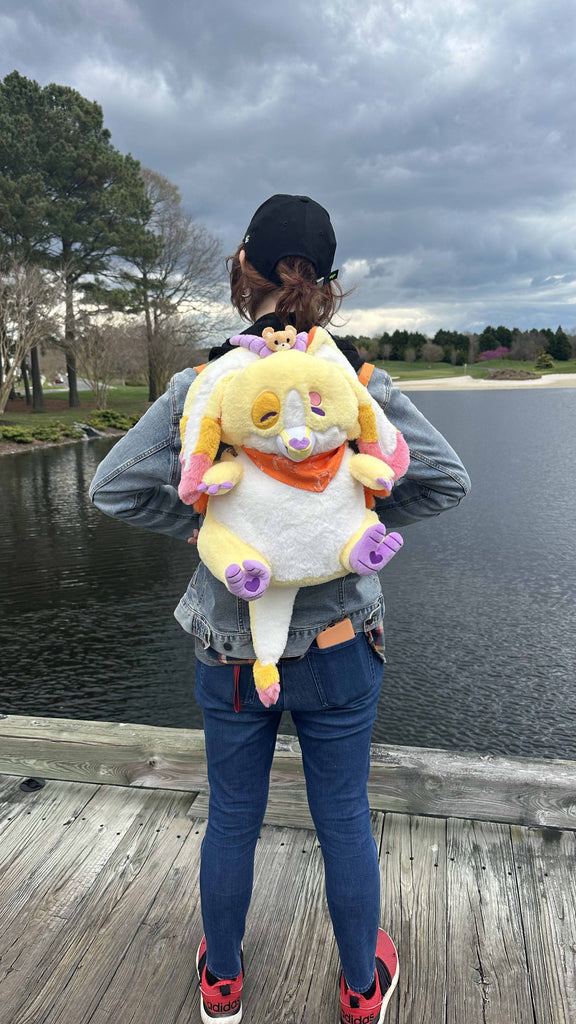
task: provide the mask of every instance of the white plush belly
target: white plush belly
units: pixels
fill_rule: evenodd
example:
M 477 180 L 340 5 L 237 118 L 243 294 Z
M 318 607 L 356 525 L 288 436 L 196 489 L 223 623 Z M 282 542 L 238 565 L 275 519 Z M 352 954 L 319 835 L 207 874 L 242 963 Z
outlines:
M 273 577 L 277 582 L 292 583 L 313 578 L 319 580 L 344 572 L 339 557 L 341 550 L 363 523 L 366 513 L 364 489 L 350 474 L 348 464 L 352 452 L 347 449 L 338 472 L 323 492 L 314 492 L 291 487 L 261 472 L 243 452 L 238 456 L 244 469 L 243 479 L 228 495 L 211 499 L 210 508 L 215 520 L 259 551 L 271 564 Z

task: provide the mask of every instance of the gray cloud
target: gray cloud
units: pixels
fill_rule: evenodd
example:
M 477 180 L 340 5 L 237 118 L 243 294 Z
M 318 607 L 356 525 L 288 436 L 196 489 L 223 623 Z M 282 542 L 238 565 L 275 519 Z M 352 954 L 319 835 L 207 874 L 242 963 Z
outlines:
M 359 283 L 350 303 L 350 329 L 376 330 L 412 325 L 432 331 L 441 326 L 468 328 L 496 321 L 523 327 L 576 323 L 574 212 L 574 45 L 572 0 L 511 0 L 505 5 L 495 0 L 401 0 L 389 5 L 363 0 L 337 0 L 278 7 L 256 0 L 248 8 L 228 0 L 190 4 L 152 0 L 89 0 L 19 5 L 13 0 L 0 13 L 2 75 L 15 68 L 45 84 L 51 80 L 69 84 L 101 103 L 115 144 L 179 184 L 191 212 L 223 238 L 227 251 L 236 246 L 254 208 L 269 194 L 280 191 L 311 194 L 331 210 L 339 241 L 338 260 Z

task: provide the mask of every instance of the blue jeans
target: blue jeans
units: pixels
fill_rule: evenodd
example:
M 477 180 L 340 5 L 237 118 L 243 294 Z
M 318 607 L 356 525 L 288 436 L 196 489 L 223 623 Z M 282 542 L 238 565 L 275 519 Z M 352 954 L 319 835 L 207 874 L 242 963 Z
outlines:
M 346 982 L 355 991 L 364 992 L 373 983 L 380 902 L 379 859 L 372 834 L 367 793 L 371 736 L 382 679 L 382 662 L 361 633 L 353 639 L 322 651 L 314 644 L 302 659 L 287 659 L 280 663 L 281 694 L 278 703 L 267 710 L 257 697 L 249 664 L 240 667 L 239 691 L 242 704 L 240 712 L 234 712 L 234 667 L 196 664 L 196 698 L 203 711 L 210 794 L 209 818 L 202 849 L 200 888 L 209 970 L 220 978 L 232 978 L 240 972 L 240 948 L 252 892 L 254 853 L 267 803 L 270 771 L 282 710 L 290 710 L 300 741 L 309 804 L 324 859 L 326 896 Z

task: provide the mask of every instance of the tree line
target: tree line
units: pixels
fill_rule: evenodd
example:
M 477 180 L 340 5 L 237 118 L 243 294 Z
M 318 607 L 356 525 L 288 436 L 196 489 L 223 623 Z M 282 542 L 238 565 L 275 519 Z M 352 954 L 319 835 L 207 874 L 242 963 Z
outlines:
M 184 210 L 179 189 L 160 173 L 142 167 L 130 154 L 121 154 L 112 144 L 101 107 L 69 87 L 52 84 L 44 87 L 14 71 L 0 82 L 0 413 L 4 409 L 17 374 L 23 373 L 27 388 L 30 367 L 34 408 L 43 408 L 39 356 L 40 346 L 59 345 L 65 357 L 71 407 L 78 406 L 77 368 L 90 382 L 101 386 L 100 402 L 105 402 L 105 383 L 132 349 L 145 364 L 151 402 L 163 391 L 171 374 L 189 363 L 191 354 L 219 325 L 224 272 L 220 242 Z
M 481 333 L 466 333 L 439 329 L 432 338 L 420 332 L 396 330 L 392 333 L 385 332 L 379 337 L 372 338 L 347 334 L 344 339 L 353 343 L 370 359 L 414 362 L 421 361 L 429 363 L 442 361 L 456 365 L 465 365 L 488 359 L 508 358 L 525 361 L 534 361 L 543 353 L 547 353 L 555 360 L 566 361 L 576 357 L 576 335 L 567 335 L 560 325 L 554 332 L 551 328 L 534 328 L 524 331 L 516 327 L 511 329 L 501 325 L 497 327 L 487 325 Z

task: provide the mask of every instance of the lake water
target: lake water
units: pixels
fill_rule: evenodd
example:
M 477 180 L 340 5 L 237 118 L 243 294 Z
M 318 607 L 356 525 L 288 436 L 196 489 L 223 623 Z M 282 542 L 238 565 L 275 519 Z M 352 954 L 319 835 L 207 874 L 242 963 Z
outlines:
M 386 598 L 387 667 L 374 739 L 379 742 L 576 759 L 576 389 L 413 393 L 411 399 L 454 445 L 471 474 L 474 490 L 459 508 L 404 530 L 404 549 L 381 574 Z M 183 727 L 201 727 L 201 716 L 193 697 L 193 642 L 173 620 L 173 611 L 197 562 L 193 546 L 132 528 L 104 516 L 91 506 L 86 491 L 97 465 L 111 445 L 107 439 L 0 458 L 0 483 L 3 511 L 0 523 L 0 713 L 134 722 Z M 287 715 L 281 730 L 293 731 Z

